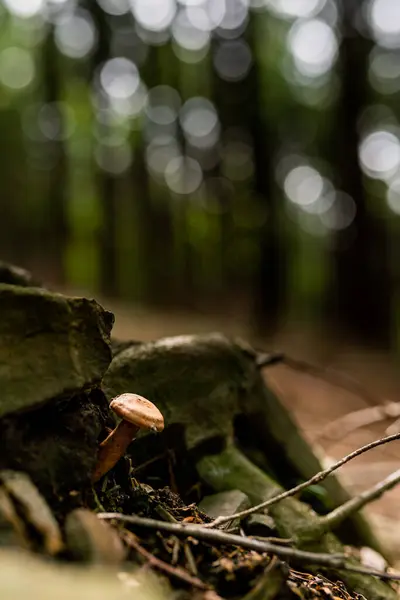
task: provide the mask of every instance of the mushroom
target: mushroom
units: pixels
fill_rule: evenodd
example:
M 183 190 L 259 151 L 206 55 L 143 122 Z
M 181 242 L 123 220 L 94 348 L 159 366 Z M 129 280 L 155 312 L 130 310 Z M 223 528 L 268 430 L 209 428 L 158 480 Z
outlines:
M 131 393 L 125 393 L 113 399 L 110 404 L 110 408 L 122 419 L 116 427 L 100 445 L 99 449 L 97 465 L 92 476 L 92 482 L 95 483 L 112 468 L 125 453 L 128 447 L 140 429 L 145 429 L 160 432 L 164 429 L 164 420 L 163 416 L 156 406 L 150 401 L 139 395 Z

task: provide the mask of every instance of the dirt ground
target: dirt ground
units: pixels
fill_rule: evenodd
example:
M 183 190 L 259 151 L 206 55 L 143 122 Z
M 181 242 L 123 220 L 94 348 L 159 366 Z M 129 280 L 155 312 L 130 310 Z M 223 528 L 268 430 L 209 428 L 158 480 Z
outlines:
M 231 335 L 239 335 L 266 350 L 282 350 L 290 356 L 354 377 L 375 398 L 377 403 L 400 398 L 400 374 L 393 357 L 384 354 L 333 342 L 325 332 L 304 333 L 304 328 L 300 332 L 294 330 L 282 332 L 273 339 L 254 339 L 246 323 L 229 315 L 206 316 L 199 313 L 161 314 L 133 306 L 106 300 L 99 301 L 117 316 L 113 334 L 120 339 L 150 340 L 172 335 L 218 331 Z M 265 370 L 266 379 L 291 411 L 307 438 L 322 449 L 328 460 L 341 458 L 358 447 L 385 435 L 385 430 L 393 421 L 388 420 L 364 427 L 333 443 L 319 437 L 323 428 L 333 421 L 353 411 L 364 408 L 369 405 L 358 396 L 307 374 L 295 371 L 282 364 Z M 340 474 L 344 482 L 354 494 L 370 487 L 397 469 L 400 462 L 400 440 L 365 454 L 342 468 Z M 398 522 L 400 499 L 400 486 L 369 506 L 366 510 L 386 546 L 392 555 L 396 565 L 400 569 L 400 526 Z

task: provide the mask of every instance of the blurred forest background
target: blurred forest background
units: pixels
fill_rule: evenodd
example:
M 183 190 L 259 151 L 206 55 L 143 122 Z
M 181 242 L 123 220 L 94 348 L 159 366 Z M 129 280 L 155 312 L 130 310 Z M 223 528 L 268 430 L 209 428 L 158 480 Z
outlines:
M 335 331 L 376 347 L 398 349 L 400 336 L 400 2 L 396 0 L 75 0 L 1 0 L 0 9 L 0 258 L 22 265 L 51 282 L 170 311 L 182 309 L 244 315 L 257 332 L 271 332 L 291 321 Z

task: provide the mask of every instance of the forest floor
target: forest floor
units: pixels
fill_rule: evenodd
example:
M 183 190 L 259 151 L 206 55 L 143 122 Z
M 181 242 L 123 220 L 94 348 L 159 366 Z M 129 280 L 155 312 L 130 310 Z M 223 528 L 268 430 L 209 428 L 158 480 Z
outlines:
M 114 334 L 118 339 L 136 339 L 146 341 L 166 336 L 219 331 L 229 335 L 238 335 L 256 344 L 257 348 L 283 351 L 289 356 L 354 377 L 379 402 L 387 400 L 396 401 L 400 396 L 400 374 L 393 357 L 335 341 L 323 332 L 305 333 L 304 328 L 279 333 L 272 339 L 255 339 L 245 323 L 229 315 L 212 317 L 196 313 L 163 313 L 105 300 L 99 301 L 116 315 Z M 308 440 L 319 445 L 329 459 L 338 459 L 359 447 L 385 435 L 385 430 L 392 421 L 380 422 L 354 431 L 346 437 L 333 442 L 318 438 L 322 429 L 331 422 L 349 413 L 365 408 L 369 405 L 360 397 L 306 373 L 293 370 L 284 365 L 278 365 L 265 370 L 266 379 L 292 413 Z M 341 473 L 344 482 L 354 494 L 368 488 L 399 468 L 400 456 L 400 442 L 395 442 L 363 455 L 342 468 Z M 369 506 L 366 512 L 392 556 L 396 566 L 400 568 L 400 525 L 398 521 L 398 508 L 400 501 L 400 486 Z
M 122 340 L 135 340 L 148 341 L 167 336 L 206 333 L 215 331 L 234 336 L 239 336 L 266 351 L 281 351 L 292 358 L 308 362 L 330 371 L 347 375 L 358 381 L 371 397 L 376 397 L 376 404 L 400 399 L 400 374 L 395 357 L 360 346 L 351 345 L 347 341 L 339 340 L 325 330 L 310 330 L 306 324 L 285 328 L 271 338 L 256 337 L 245 319 L 229 311 L 214 314 L 191 311 L 162 311 L 96 296 L 97 301 L 116 315 L 113 336 Z M 336 460 L 365 444 L 385 435 L 385 430 L 393 421 L 387 420 L 357 429 L 345 437 L 334 442 L 320 438 L 321 431 L 330 423 L 348 414 L 370 406 L 365 400 L 357 395 L 306 373 L 293 370 L 284 365 L 277 365 L 264 370 L 267 381 L 290 410 L 308 441 L 319 446 L 328 460 Z M 349 490 L 355 494 L 372 486 L 400 467 L 400 442 L 394 442 L 364 454 L 343 467 L 338 473 Z M 400 485 L 366 508 L 366 512 L 385 545 L 393 558 L 393 565 L 400 569 L 400 524 L 398 520 L 398 507 L 400 503 Z M 91 296 L 86 290 L 58 289 L 62 293 Z

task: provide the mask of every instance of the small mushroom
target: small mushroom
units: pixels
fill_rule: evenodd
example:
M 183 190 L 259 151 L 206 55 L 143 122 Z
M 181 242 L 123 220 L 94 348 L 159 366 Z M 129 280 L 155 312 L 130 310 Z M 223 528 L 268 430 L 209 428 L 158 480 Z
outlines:
M 116 427 L 100 445 L 97 464 L 92 477 L 92 482 L 96 482 L 112 468 L 125 453 L 128 447 L 140 429 L 145 429 L 160 432 L 164 429 L 164 420 L 163 416 L 156 406 L 151 402 L 143 397 L 136 394 L 129 393 L 125 393 L 113 399 L 110 404 L 110 408 L 122 419 Z

